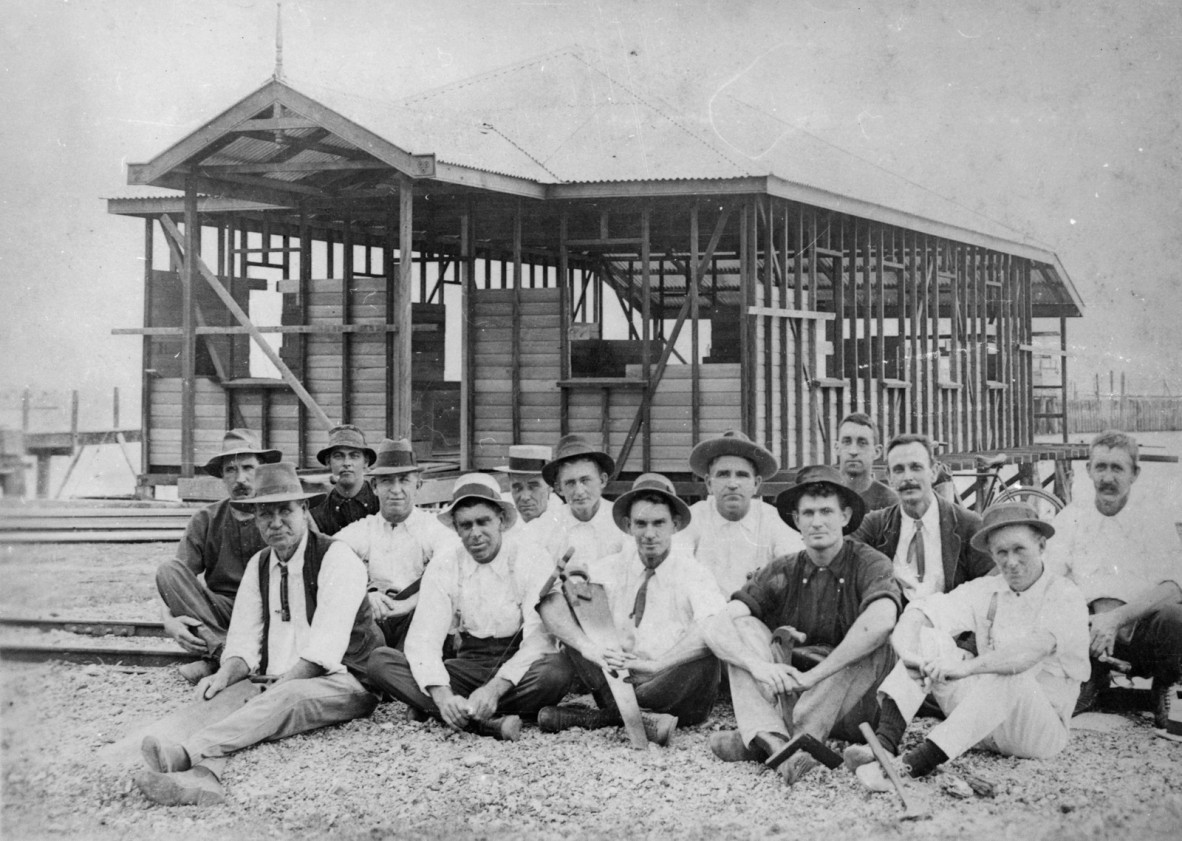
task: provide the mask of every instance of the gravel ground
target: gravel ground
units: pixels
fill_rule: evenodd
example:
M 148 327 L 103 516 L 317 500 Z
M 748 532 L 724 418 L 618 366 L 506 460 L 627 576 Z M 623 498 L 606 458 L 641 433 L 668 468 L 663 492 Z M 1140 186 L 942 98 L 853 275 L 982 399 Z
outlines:
M 383 704 L 372 718 L 244 751 L 228 762 L 225 806 L 164 808 L 148 803 L 130 781 L 134 765 L 104 767 L 96 751 L 190 699 L 191 688 L 172 670 L 99 666 L 7 665 L 0 667 L 1 830 L 5 838 L 153 839 L 197 832 L 202 836 L 282 838 L 513 838 L 628 837 L 941 838 L 1182 838 L 1182 746 L 1157 739 L 1140 713 L 1095 717 L 1096 731 L 1076 728 L 1067 750 L 1050 761 L 1020 761 L 974 751 L 949 766 L 949 772 L 970 771 L 998 783 L 997 797 L 956 800 L 942 790 L 945 773 L 914 785 L 930 801 L 932 819 L 900 824 L 901 806 L 894 796 L 865 794 L 847 772 L 816 770 L 790 791 L 757 765 L 726 765 L 714 759 L 707 746 L 710 731 L 734 726 L 726 703 L 702 726 L 679 731 L 671 748 L 632 751 L 618 729 L 545 735 L 529 725 L 519 743 L 504 743 L 405 721 L 401 703 Z M 155 619 L 150 570 L 169 550 L 158 545 L 124 546 L 25 546 L 0 555 L 6 585 L 0 601 L 3 615 Z M 921 719 L 908 735 L 915 743 L 933 722 Z

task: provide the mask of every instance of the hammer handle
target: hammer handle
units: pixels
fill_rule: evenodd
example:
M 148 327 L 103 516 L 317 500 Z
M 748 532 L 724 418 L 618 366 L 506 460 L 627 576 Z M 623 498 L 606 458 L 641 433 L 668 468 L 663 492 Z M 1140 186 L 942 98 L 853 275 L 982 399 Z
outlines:
M 866 722 L 859 723 L 859 728 L 876 759 L 890 780 L 905 805 L 909 806 L 907 795 L 904 791 L 902 782 L 894 765 L 892 758 L 878 740 L 871 726 Z

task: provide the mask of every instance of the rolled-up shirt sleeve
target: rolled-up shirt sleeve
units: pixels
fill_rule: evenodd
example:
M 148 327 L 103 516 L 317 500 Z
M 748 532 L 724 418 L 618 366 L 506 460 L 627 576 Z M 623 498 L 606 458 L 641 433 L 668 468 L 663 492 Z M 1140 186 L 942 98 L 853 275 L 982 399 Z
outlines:
M 366 571 L 361 561 L 347 545 L 339 541 L 333 541 L 323 557 L 318 579 L 316 608 L 307 643 L 299 653 L 300 658 L 321 666 L 328 672 L 340 672 L 343 667 L 341 661 L 347 649 L 358 609 L 366 594 Z
M 263 640 L 263 626 L 262 603 L 259 587 L 259 575 L 258 566 L 264 556 L 269 557 L 270 549 L 255 554 L 247 564 L 235 599 L 222 657 L 223 664 L 233 657 L 238 657 L 244 661 L 252 673 L 258 669 L 261 659 Z
M 404 652 L 417 684 L 426 693 L 431 686 L 450 686 L 450 676 L 443 664 L 442 653 L 443 643 L 450 628 L 455 609 L 450 578 L 454 579 L 454 559 L 446 555 L 432 559 L 423 574 L 418 603 L 407 635 Z

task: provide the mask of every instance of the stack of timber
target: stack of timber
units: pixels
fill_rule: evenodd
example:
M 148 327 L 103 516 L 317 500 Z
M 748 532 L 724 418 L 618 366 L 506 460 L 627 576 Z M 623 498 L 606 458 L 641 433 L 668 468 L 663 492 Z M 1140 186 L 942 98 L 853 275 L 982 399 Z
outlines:
M 152 542 L 173 542 L 182 538 L 185 527 L 196 508 L 189 506 L 130 506 L 108 507 L 94 506 L 36 505 L 0 507 L 0 543 L 12 544 L 25 543 Z

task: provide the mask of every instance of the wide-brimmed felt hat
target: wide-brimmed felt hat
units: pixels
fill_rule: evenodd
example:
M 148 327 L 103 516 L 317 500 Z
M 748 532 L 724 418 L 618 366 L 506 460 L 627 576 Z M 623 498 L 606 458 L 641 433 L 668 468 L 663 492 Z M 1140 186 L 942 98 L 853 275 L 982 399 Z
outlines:
M 500 509 L 504 517 L 504 529 L 508 530 L 516 523 L 518 515 L 515 506 L 501 497 L 500 487 L 494 478 L 485 473 L 469 473 L 459 477 L 453 488 L 452 499 L 447 508 L 438 515 L 438 520 L 450 528 L 455 529 L 453 514 L 456 507 L 465 500 L 475 499 L 495 506 Z
M 380 441 L 375 460 L 365 473 L 366 477 L 397 474 L 420 471 L 410 440 L 404 438 L 396 440 L 387 438 Z
M 372 465 L 376 459 L 376 454 L 374 450 L 367 446 L 363 432 L 356 426 L 352 424 L 341 424 L 330 429 L 328 445 L 317 453 L 317 460 L 322 464 L 327 465 L 329 457 L 334 449 L 338 447 L 356 449 L 364 453 L 367 461 L 367 466 Z
M 234 428 L 224 434 L 221 452 L 213 457 L 202 468 L 210 475 L 221 478 L 224 458 L 240 455 L 257 455 L 261 464 L 275 463 L 282 459 L 282 451 L 262 447 L 258 435 L 251 430 L 243 428 Z
M 327 495 L 322 492 L 311 492 L 305 491 L 293 463 L 281 461 L 280 462 L 261 465 L 255 473 L 255 489 L 251 497 L 232 500 L 233 505 L 241 507 L 298 500 L 319 500 Z
M 984 511 L 982 527 L 971 537 L 970 543 L 973 549 L 989 555 L 988 539 L 990 534 L 999 529 L 1016 525 L 1025 525 L 1035 529 L 1047 539 L 1056 533 L 1053 526 L 1039 517 L 1036 509 L 1027 503 L 1014 501 L 995 504 Z
M 674 515 L 681 518 L 681 525 L 676 527 L 676 532 L 684 529 L 690 522 L 692 516 L 689 506 L 678 497 L 671 481 L 663 475 L 655 473 L 644 473 L 635 479 L 631 489 L 623 494 L 613 503 L 612 514 L 617 526 L 624 531 L 628 531 L 628 522 L 633 501 L 639 496 L 650 493 L 658 495 L 668 503 Z
M 691 452 L 689 459 L 690 468 L 697 475 L 703 478 L 708 478 L 710 464 L 719 456 L 730 455 L 741 457 L 753 463 L 757 475 L 766 480 L 775 475 L 779 468 L 778 461 L 770 451 L 753 441 L 741 431 L 732 429 L 717 437 L 700 442 Z
M 799 531 L 795 516 L 798 500 L 808 492 L 810 485 L 821 484 L 832 487 L 842 501 L 843 506 L 851 508 L 853 512 L 850 520 L 843 529 L 843 534 L 849 534 L 855 531 L 861 523 L 866 511 L 865 502 L 859 494 L 845 484 L 841 473 L 834 467 L 827 465 L 813 465 L 800 468 L 797 473 L 796 484 L 782 492 L 776 498 L 775 504 L 782 520 L 795 530 Z
M 581 459 L 587 459 L 593 461 L 600 467 L 601 471 L 610 475 L 614 472 L 615 466 L 614 460 L 606 453 L 596 449 L 581 435 L 569 434 L 560 439 L 554 450 L 552 459 L 543 466 L 541 472 L 547 483 L 555 488 L 559 466 L 566 462 Z
M 541 474 L 545 465 L 551 460 L 551 448 L 541 445 L 510 445 L 508 453 L 508 464 L 491 468 L 496 471 L 513 474 Z

